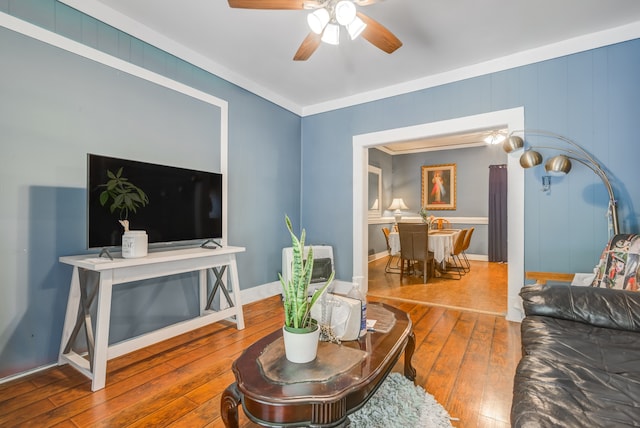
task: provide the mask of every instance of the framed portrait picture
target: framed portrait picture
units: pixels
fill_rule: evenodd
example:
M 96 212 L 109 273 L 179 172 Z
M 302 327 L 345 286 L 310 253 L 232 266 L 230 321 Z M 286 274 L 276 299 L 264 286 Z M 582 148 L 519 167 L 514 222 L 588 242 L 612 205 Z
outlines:
M 443 165 L 422 166 L 422 206 L 429 210 L 456 210 L 456 164 L 441 164 Z

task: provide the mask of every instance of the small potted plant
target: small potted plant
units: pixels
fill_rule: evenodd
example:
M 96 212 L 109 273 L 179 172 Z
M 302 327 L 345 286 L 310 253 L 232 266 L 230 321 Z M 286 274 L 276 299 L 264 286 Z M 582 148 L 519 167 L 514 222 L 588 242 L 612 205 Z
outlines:
M 149 201 L 148 197 L 144 191 L 123 176 L 123 167 L 120 167 L 115 174 L 111 171 L 107 170 L 108 182 L 99 186 L 106 189 L 100 193 L 99 201 L 102 206 L 109 204 L 109 209 L 111 213 L 119 210 L 119 221 L 124 229 L 122 244 L 122 254 L 124 258 L 142 257 L 147 255 L 147 236 L 145 231 L 130 231 L 128 217 L 130 212 L 136 213 L 138 208 L 146 206 Z
M 313 270 L 313 250 L 309 248 L 305 263 L 304 252 L 305 230 L 303 229 L 299 240 L 295 235 L 289 218 L 285 215 L 285 222 L 292 239 L 293 257 L 291 276 L 286 282 L 279 273 L 280 282 L 283 288 L 285 320 L 283 331 L 286 357 L 290 361 L 296 363 L 306 363 L 314 360 L 316 356 L 320 331 L 317 321 L 311 317 L 311 308 L 334 279 L 333 271 L 324 286 L 314 292 L 313 296 L 309 297 L 308 292 Z
M 418 213 L 421 217 L 423 222 L 427 224 L 430 228 L 430 226 L 432 222 L 435 218 L 432 214 L 431 216 L 426 208 L 427 207 L 421 207 L 421 208 Z

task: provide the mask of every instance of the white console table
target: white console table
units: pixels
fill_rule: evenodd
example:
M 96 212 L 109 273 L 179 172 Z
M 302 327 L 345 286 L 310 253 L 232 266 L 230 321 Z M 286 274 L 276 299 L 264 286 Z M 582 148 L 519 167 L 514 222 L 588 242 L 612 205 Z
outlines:
M 241 247 L 226 247 L 211 249 L 198 247 L 155 252 L 150 252 L 146 257 L 130 259 L 116 258 L 112 260 L 90 255 L 60 257 L 60 262 L 73 266 L 73 271 L 58 361 L 59 365 L 69 363 L 92 380 L 92 392 L 105 387 L 107 360 L 114 358 L 163 340 L 226 318 L 234 318 L 238 329 L 245 329 L 235 255 L 246 250 Z M 118 284 L 188 272 L 199 271 L 199 287 L 200 315 L 195 318 L 171 325 L 112 345 L 108 344 L 112 291 L 113 287 Z M 74 341 L 84 326 L 88 359 L 73 350 Z M 219 289 L 224 295 L 228 307 L 222 310 L 223 302 L 220 295 L 220 311 L 211 309 L 213 298 Z M 97 296 L 97 311 L 94 325 L 89 309 Z M 215 282 L 208 293 L 208 278 Z M 231 291 L 224 283 L 225 278 L 231 285 Z

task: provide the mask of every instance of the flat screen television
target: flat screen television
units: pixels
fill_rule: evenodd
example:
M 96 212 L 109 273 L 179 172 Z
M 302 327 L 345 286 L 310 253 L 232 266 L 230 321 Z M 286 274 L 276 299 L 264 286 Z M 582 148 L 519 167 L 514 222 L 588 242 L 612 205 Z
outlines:
M 87 178 L 88 224 L 87 238 L 89 249 L 113 247 L 120 247 L 124 229 L 118 221 L 121 217 L 118 211 L 110 212 L 108 202 L 104 207 L 100 202 L 100 195 L 105 189 L 104 185 L 108 180 L 107 170 L 115 174 L 122 167 L 122 175 L 145 192 L 148 197 L 148 204 L 128 214 L 130 230 L 146 230 L 150 247 L 193 244 L 222 238 L 222 174 L 218 173 L 193 170 L 92 154 L 88 154 Z

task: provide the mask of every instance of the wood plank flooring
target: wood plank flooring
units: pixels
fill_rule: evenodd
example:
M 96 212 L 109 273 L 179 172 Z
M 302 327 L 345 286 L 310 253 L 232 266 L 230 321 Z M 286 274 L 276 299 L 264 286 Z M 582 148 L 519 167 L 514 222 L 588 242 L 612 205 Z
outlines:
M 478 261 L 470 260 L 471 270 L 459 280 L 440 277 L 429 278 L 426 284 L 421 276 L 404 274 L 402 283 L 399 275 L 395 273 L 385 273 L 386 257 L 369 263 L 369 287 L 368 294 L 372 296 L 421 302 L 457 309 L 464 309 L 504 316 L 507 309 L 507 264 Z
M 247 329 L 238 331 L 232 323 L 220 322 L 109 361 L 106 388 L 92 394 L 90 381 L 68 366 L 57 367 L 0 385 L 0 427 L 71 427 L 222 427 L 219 404 L 222 392 L 234 379 L 230 369 L 232 361 L 249 345 L 283 324 L 280 300 L 277 296 L 244 306 Z M 508 427 L 513 375 L 520 356 L 520 340 L 519 325 L 485 312 L 494 310 L 483 307 L 481 311 L 449 309 L 459 304 L 441 297 L 436 306 L 406 297 L 378 297 L 384 287 L 393 288 L 377 276 L 371 280 L 369 300 L 386 302 L 410 313 L 413 320 L 417 346 L 413 361 L 418 374 L 416 381 L 435 397 L 457 420 L 452 423 L 457 427 Z M 257 427 L 241 413 L 241 427 Z M 477 291 L 486 287 L 477 281 L 474 287 Z M 412 286 L 410 279 L 401 288 Z M 402 372 L 400 363 L 394 370 Z

